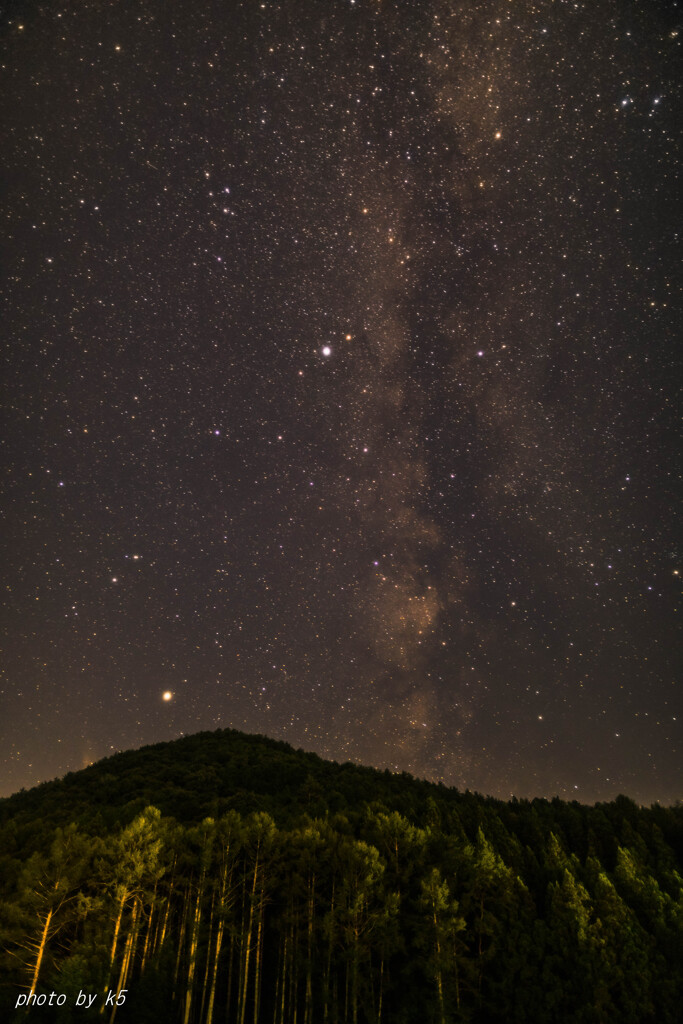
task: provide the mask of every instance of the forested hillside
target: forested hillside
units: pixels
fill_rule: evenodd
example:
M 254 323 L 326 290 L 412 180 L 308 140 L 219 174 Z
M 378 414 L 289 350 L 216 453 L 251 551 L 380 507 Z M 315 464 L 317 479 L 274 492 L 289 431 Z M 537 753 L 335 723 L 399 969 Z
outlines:
M 186 1024 L 388 1024 L 474 1022 L 676 1024 L 683 996 L 683 807 L 641 809 L 625 797 L 594 807 L 544 800 L 503 802 L 376 770 L 331 763 L 268 739 L 219 730 L 120 755 L 0 802 L 1 963 L 0 1020 L 175 1022 Z

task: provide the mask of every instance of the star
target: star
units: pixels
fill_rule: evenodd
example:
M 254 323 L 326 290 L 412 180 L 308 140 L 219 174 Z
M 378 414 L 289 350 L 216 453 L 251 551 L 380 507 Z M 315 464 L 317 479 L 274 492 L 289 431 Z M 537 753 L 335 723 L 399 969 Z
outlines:
M 8 33 L 3 61 L 13 88 L 0 97 L 10 145 L 4 220 L 12 298 L 5 331 L 17 340 L 3 364 L 10 421 L 3 435 L 6 634 L 2 639 L 8 709 L 0 723 L 0 751 L 22 736 L 22 760 L 3 766 L 8 789 L 64 773 L 79 763 L 82 733 L 97 734 L 95 754 L 223 725 L 286 739 L 329 756 L 408 771 L 497 795 L 552 796 L 578 782 L 587 801 L 626 792 L 643 803 L 680 797 L 680 739 L 649 726 L 669 709 L 679 553 L 673 492 L 676 329 L 682 310 L 674 285 L 676 174 L 669 99 L 679 82 L 670 20 L 652 3 L 629 40 L 606 0 L 585 4 L 515 5 L 515 18 L 474 0 L 458 5 L 459 27 L 443 15 L 444 4 L 337 4 L 290 19 L 285 5 L 256 4 L 258 15 L 231 33 L 226 4 L 197 20 L 189 0 L 176 0 L 173 61 L 168 62 L 162 22 L 123 11 L 106 42 L 93 0 L 83 0 L 78 19 L 60 18 L 58 47 L 44 48 L 50 13 L 37 6 L 34 27 Z M 596 783 L 589 770 L 605 743 L 595 715 L 614 698 L 614 730 L 631 738 Z M 531 727 L 560 723 L 564 743 L 553 761 Z M 540 678 L 553 681 L 540 723 L 527 701 Z M 139 710 L 135 721 L 105 714 L 112 691 Z M 654 713 L 633 736 L 627 712 L 648 700 Z M 59 751 L 43 725 L 55 717 L 67 724 Z M 507 725 L 492 748 L 491 710 Z M 97 96 L 85 95 L 97 54 Z M 150 104 L 139 104 L 140 81 L 149 84 Z M 654 775 L 646 754 L 661 749 Z

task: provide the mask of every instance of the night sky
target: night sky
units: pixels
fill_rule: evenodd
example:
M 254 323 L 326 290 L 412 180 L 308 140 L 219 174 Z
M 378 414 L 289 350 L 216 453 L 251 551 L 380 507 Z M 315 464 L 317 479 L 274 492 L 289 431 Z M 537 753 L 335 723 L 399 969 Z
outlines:
M 121 750 L 223 726 L 266 734 L 339 761 L 357 761 L 503 797 L 558 796 L 590 802 L 625 793 L 644 804 L 683 797 L 677 604 L 681 580 L 677 384 L 681 314 L 679 258 L 680 8 L 676 3 L 544 0 L 271 2 L 13 2 L 3 20 L 0 89 L 3 132 L 3 634 L 0 743 L 4 795 Z

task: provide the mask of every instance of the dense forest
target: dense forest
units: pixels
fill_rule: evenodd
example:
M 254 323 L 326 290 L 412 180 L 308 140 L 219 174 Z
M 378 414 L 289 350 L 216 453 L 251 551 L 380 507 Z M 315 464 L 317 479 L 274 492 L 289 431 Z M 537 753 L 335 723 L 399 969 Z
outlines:
M 683 806 L 641 808 L 625 797 L 593 807 L 553 800 L 503 802 L 390 773 L 332 763 L 266 738 L 220 730 L 117 755 L 79 772 L 0 801 L 0 1019 L 4 1021 L 119 1021 L 191 1024 L 453 1024 L 460 1022 L 676 1024 L 683 996 Z

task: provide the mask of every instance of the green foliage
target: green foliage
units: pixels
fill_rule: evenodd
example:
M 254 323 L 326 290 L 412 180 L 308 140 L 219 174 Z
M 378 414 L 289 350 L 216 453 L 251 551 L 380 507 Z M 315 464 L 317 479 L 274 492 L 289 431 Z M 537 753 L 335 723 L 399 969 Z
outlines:
M 243 1024 L 455 1024 L 463 1021 L 556 1024 L 674 1024 L 683 994 L 682 808 L 640 808 L 626 798 L 592 808 L 555 801 L 498 801 L 352 765 L 336 765 L 270 740 L 220 731 L 117 756 L 74 775 L 0 802 L 0 1020 L 56 1022 L 85 1019 L 205 1024 L 225 1019 Z M 103 995 L 127 988 L 126 1005 L 94 1016 L 73 1006 L 80 991 Z M 18 993 L 65 993 L 68 1006 L 14 1012 Z

